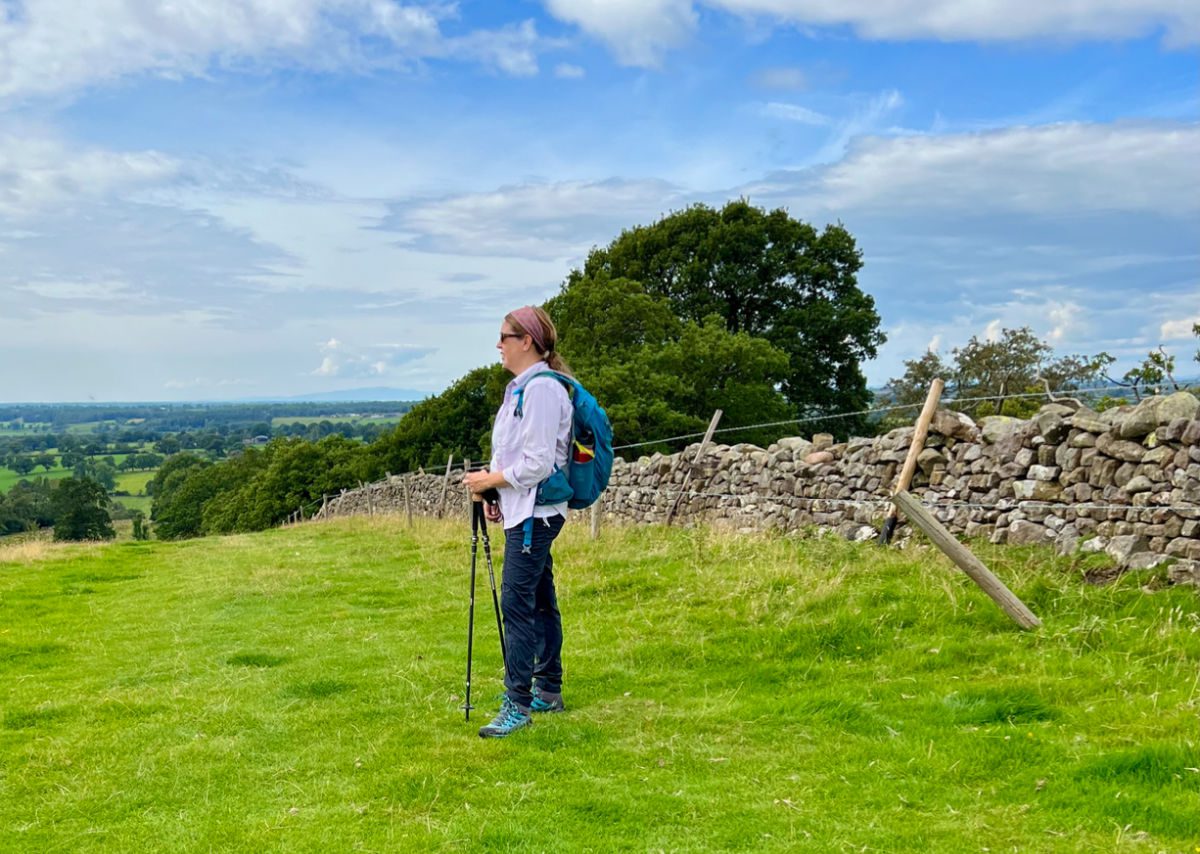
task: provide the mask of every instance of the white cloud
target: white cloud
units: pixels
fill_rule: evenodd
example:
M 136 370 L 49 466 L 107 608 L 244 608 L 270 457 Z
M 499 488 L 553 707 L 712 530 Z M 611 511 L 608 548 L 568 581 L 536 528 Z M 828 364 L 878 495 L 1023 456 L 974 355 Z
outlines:
M 1200 42 L 1200 6 L 1190 0 L 1091 0 L 1087 2 L 1043 2 L 1036 0 L 845 0 L 676 0 L 542 0 L 548 11 L 559 19 L 574 24 L 607 44 L 622 64 L 657 67 L 666 51 L 683 43 L 696 27 L 698 4 L 742 16 L 801 28 L 850 26 L 861 38 L 880 40 L 928 39 L 944 41 L 999 42 L 1042 40 L 1065 42 L 1138 38 L 1161 31 L 1168 46 L 1180 47 Z
M 1071 302 L 1050 302 L 1045 307 L 1045 317 L 1052 324 L 1050 329 L 1046 334 L 1047 338 L 1051 344 L 1057 346 L 1072 338 L 1072 332 L 1078 327 L 1085 310 L 1078 304 Z
M 157 185 L 180 175 L 180 165 L 176 160 L 154 151 L 136 152 L 115 152 L 92 148 L 72 148 L 53 138 L 32 132 L 0 134 L 0 215 L 15 217 L 62 206 L 74 206 L 82 200 L 102 198 L 114 193 L 126 192 Z
M 439 199 L 397 203 L 382 227 L 402 232 L 402 243 L 415 249 L 476 255 L 514 256 L 535 259 L 577 259 L 592 246 L 607 242 L 623 228 L 637 222 L 649 222 L 685 203 L 680 189 L 660 180 L 611 180 L 598 182 L 534 183 L 504 187 L 492 192 L 460 195 Z
M 786 23 L 807 26 L 851 26 L 860 37 L 883 40 L 922 39 L 993 42 L 1041 39 L 1060 41 L 1101 40 L 1136 38 L 1162 30 L 1169 45 L 1193 44 L 1200 38 L 1200 6 L 1188 0 L 1089 0 L 1085 3 L 1029 0 L 886 0 L 704 0 L 705 4 L 744 16 L 767 16 Z
M 764 115 L 774 118 L 778 118 L 813 126 L 825 126 L 831 123 L 830 118 L 813 110 L 794 104 L 775 102 L 769 102 L 762 107 Z
M 320 365 L 310 373 L 315 377 L 376 378 L 392 375 L 396 369 L 436 352 L 436 348 L 396 345 L 369 346 L 349 348 L 334 337 L 318 347 L 323 356 Z
M 542 0 L 550 13 L 561 20 L 578 25 L 581 29 L 605 43 L 623 65 L 657 67 L 665 51 L 682 43 L 691 36 L 697 25 L 697 14 L 690 0 Z
M 845 158 L 829 168 L 774 175 L 770 181 L 743 190 L 753 195 L 798 197 L 801 205 L 837 212 L 847 211 L 1002 211 L 1048 215 L 1144 211 L 1167 215 L 1188 215 L 1200 209 L 1200 171 L 1194 167 L 1195 152 L 1200 149 L 1200 125 L 1131 125 L 1062 124 L 1035 128 L 1016 128 L 977 134 L 864 138 L 855 143 Z
M 926 351 L 931 352 L 938 352 L 941 346 L 942 340 L 942 335 L 939 333 L 933 335 L 926 346 Z
M 1200 324 L 1200 314 L 1189 317 L 1166 321 L 1161 324 L 1159 334 L 1164 341 L 1187 339 L 1193 337 L 1193 326 Z M 1197 286 L 1197 298 L 1200 299 L 1200 286 Z
M 168 77 L 203 75 L 212 68 L 299 66 L 325 71 L 377 67 L 405 67 L 426 58 L 466 58 L 494 66 L 505 73 L 524 75 L 537 71 L 532 48 L 538 37 L 529 22 L 489 32 L 478 31 L 454 38 L 443 36 L 439 21 L 456 13 L 452 5 L 406 3 L 386 0 L 184 0 L 163 3 L 158 0 L 19 0 L 9 15 L 0 14 L 0 100 L 73 91 L 134 74 L 153 74 Z
M 561 63 L 555 66 L 554 72 L 555 76 L 562 79 L 580 79 L 586 76 L 585 69 L 579 66 L 567 63 Z

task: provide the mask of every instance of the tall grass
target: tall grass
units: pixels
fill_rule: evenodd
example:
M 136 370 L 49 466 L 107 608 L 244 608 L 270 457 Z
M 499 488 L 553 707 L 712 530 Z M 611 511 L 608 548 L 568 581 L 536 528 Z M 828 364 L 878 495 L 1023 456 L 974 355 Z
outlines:
M 469 542 L 464 523 L 353 518 L 228 538 L 0 552 L 0 849 L 18 851 L 236 850 L 241 851 L 727 851 L 1188 851 L 1200 847 L 1200 599 L 1190 589 L 1140 589 L 1151 578 L 1127 576 L 1104 588 L 1083 583 L 1079 567 L 1036 551 L 983 549 L 981 556 L 1046 623 L 1041 632 L 1022 633 L 938 553 L 917 546 L 901 552 L 819 538 L 728 537 L 705 529 L 610 528 L 593 544 L 580 524 L 569 524 L 557 549 L 556 570 L 565 625 L 568 710 L 504 741 L 481 741 L 474 733 L 497 702 L 502 667 L 481 564 L 472 722 L 462 717 Z

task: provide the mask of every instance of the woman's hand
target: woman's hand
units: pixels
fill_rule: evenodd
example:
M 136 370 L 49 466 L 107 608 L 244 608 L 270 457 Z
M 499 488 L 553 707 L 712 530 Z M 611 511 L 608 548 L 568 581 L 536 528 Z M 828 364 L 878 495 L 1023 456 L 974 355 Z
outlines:
M 487 521 L 494 523 L 498 523 L 502 521 L 502 516 L 499 504 L 490 502 L 484 502 L 484 514 Z
M 503 487 L 508 485 L 502 474 L 485 471 L 470 472 L 465 475 L 462 481 L 475 497 L 491 488 Z

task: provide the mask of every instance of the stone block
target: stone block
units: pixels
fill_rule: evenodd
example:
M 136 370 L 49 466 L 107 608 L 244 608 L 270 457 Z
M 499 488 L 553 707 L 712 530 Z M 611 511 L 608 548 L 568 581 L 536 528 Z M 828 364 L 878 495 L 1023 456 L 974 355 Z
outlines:
M 1088 433 L 1099 434 L 1107 432 L 1111 426 L 1111 422 L 1089 408 L 1082 407 L 1072 415 L 1070 420 L 1073 427 Z
M 1055 532 L 1035 522 L 1029 522 L 1024 519 L 1019 519 L 1007 528 L 1009 545 L 1018 546 L 1036 545 L 1042 546 L 1055 541 Z
M 1153 483 L 1145 476 L 1140 475 L 1133 477 L 1125 484 L 1123 488 L 1126 493 L 1132 495 L 1149 491 L 1153 489 Z
M 1171 583 L 1200 586 L 1200 560 L 1179 560 L 1169 567 L 1169 579 Z
M 1085 448 L 1094 448 L 1096 444 L 1097 435 L 1087 432 L 1080 432 L 1069 438 L 1067 443 L 1069 447 L 1082 449 Z
M 1149 543 L 1147 537 L 1135 535 L 1119 535 L 1111 538 L 1104 550 L 1111 557 L 1122 567 L 1127 566 L 1130 558 L 1136 553 L 1148 551 Z
M 1152 552 L 1142 552 L 1130 556 L 1125 566 L 1130 570 L 1144 570 L 1154 568 L 1172 559 L 1162 554 L 1156 554 Z
M 1097 438 L 1096 449 L 1103 454 L 1114 459 L 1136 463 L 1141 461 L 1145 453 L 1145 449 L 1140 443 L 1117 438 L 1111 433 L 1104 433 Z

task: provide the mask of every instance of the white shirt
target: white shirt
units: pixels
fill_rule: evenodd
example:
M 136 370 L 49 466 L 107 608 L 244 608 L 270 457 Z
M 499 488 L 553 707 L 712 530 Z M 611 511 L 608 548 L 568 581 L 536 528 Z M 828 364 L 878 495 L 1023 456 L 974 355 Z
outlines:
M 536 506 L 536 486 L 553 472 L 555 464 L 565 470 L 568 458 L 573 410 L 568 394 L 560 381 L 552 376 L 529 379 L 539 372 L 550 370 L 545 362 L 540 361 L 509 381 L 495 419 L 492 436 L 491 470 L 501 472 L 510 486 L 498 488 L 504 528 L 516 526 L 532 516 L 539 518 L 567 514 L 567 503 Z M 522 417 L 515 416 L 517 400 L 516 389 L 523 387 Z

